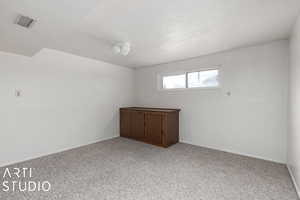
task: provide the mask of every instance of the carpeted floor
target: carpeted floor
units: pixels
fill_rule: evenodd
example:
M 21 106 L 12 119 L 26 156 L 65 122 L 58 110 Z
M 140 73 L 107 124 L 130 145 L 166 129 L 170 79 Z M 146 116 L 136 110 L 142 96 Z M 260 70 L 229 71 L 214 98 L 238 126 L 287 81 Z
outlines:
M 10 166 L 10 172 L 14 167 L 23 168 L 21 167 L 33 168 L 32 177 L 18 178 L 14 177 L 21 185 L 29 181 L 49 181 L 52 189 L 48 192 L 19 192 L 18 189 L 13 192 L 10 184 L 10 192 L 4 192 L 2 182 L 1 183 L 0 200 L 53 200 L 57 199 L 68 200 L 165 200 L 265 200 L 297 200 L 296 193 L 287 170 L 284 165 L 213 150 L 180 143 L 166 149 L 126 139 L 122 138 L 117 138 L 71 150 Z M 5 168 L 0 168 L 1 177 L 3 176 Z M 6 173 L 5 180 L 9 180 Z

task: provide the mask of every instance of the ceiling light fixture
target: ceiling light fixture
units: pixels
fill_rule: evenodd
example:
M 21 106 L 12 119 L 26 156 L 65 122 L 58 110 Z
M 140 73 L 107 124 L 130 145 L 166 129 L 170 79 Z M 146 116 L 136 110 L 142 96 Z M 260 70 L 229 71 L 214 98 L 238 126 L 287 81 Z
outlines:
M 113 51 L 115 54 L 119 54 L 125 56 L 127 56 L 129 53 L 131 49 L 130 43 L 129 42 L 126 42 L 122 43 L 118 43 L 113 46 Z

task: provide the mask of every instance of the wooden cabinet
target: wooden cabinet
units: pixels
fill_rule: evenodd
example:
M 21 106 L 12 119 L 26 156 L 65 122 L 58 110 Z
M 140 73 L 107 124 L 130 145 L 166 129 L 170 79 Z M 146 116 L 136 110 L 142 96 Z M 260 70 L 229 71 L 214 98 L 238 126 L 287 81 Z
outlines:
M 160 113 L 156 113 L 154 112 L 152 113 L 147 113 L 146 116 L 146 123 L 147 121 L 145 128 L 146 138 L 149 143 L 154 144 L 162 145 L 163 143 L 163 121 L 164 120 L 163 117 L 164 115 Z
M 139 140 L 143 140 L 145 137 L 145 133 L 144 129 L 145 129 L 144 125 L 145 121 L 145 114 L 143 112 L 139 111 L 134 111 L 130 112 L 130 130 L 132 138 L 138 139 Z
M 120 135 L 124 136 L 125 137 L 130 137 L 131 135 L 130 131 L 131 113 L 129 112 L 122 112 L 121 110 L 120 115 L 121 122 L 120 125 Z
M 153 108 L 131 107 L 126 108 L 120 108 L 120 136 L 133 139 L 160 146 L 167 147 L 178 142 L 179 140 L 179 113 L 180 109 L 173 109 Z

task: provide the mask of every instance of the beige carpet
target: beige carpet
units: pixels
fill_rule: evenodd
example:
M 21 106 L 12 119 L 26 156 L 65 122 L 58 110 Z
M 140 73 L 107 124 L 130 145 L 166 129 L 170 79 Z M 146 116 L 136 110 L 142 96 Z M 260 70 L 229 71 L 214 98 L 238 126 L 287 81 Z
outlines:
M 283 165 L 261 160 L 231 154 L 213 150 L 180 143 L 166 149 L 126 139 L 122 138 L 117 138 L 68 151 L 10 166 L 10 170 L 15 167 L 33 167 L 32 177 L 21 178 L 22 183 L 30 181 L 49 181 L 52 189 L 48 192 L 4 192 L 2 182 L 1 183 L 0 200 L 42 200 L 46 199 L 81 200 L 99 200 L 103 199 L 112 200 L 210 200 L 296 200 L 297 196 L 286 167 Z M 1 178 L 5 168 L 0 168 Z

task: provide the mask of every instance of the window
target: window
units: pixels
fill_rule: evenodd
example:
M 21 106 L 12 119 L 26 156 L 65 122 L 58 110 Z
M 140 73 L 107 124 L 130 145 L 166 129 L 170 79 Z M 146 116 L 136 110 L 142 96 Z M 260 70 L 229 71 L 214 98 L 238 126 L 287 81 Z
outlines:
M 163 89 L 170 89 L 181 88 L 185 88 L 186 86 L 186 75 L 184 74 L 179 74 L 181 75 L 164 76 L 163 77 Z
M 188 88 L 207 87 L 215 87 L 219 86 L 218 77 L 218 70 L 206 70 L 208 71 L 191 72 L 187 73 L 188 84 Z
M 215 69 L 210 69 L 212 70 L 202 70 L 190 72 L 185 72 L 180 74 L 172 75 L 168 75 L 162 76 L 162 89 L 176 89 L 197 88 L 211 88 L 218 87 L 219 85 L 219 70 Z

